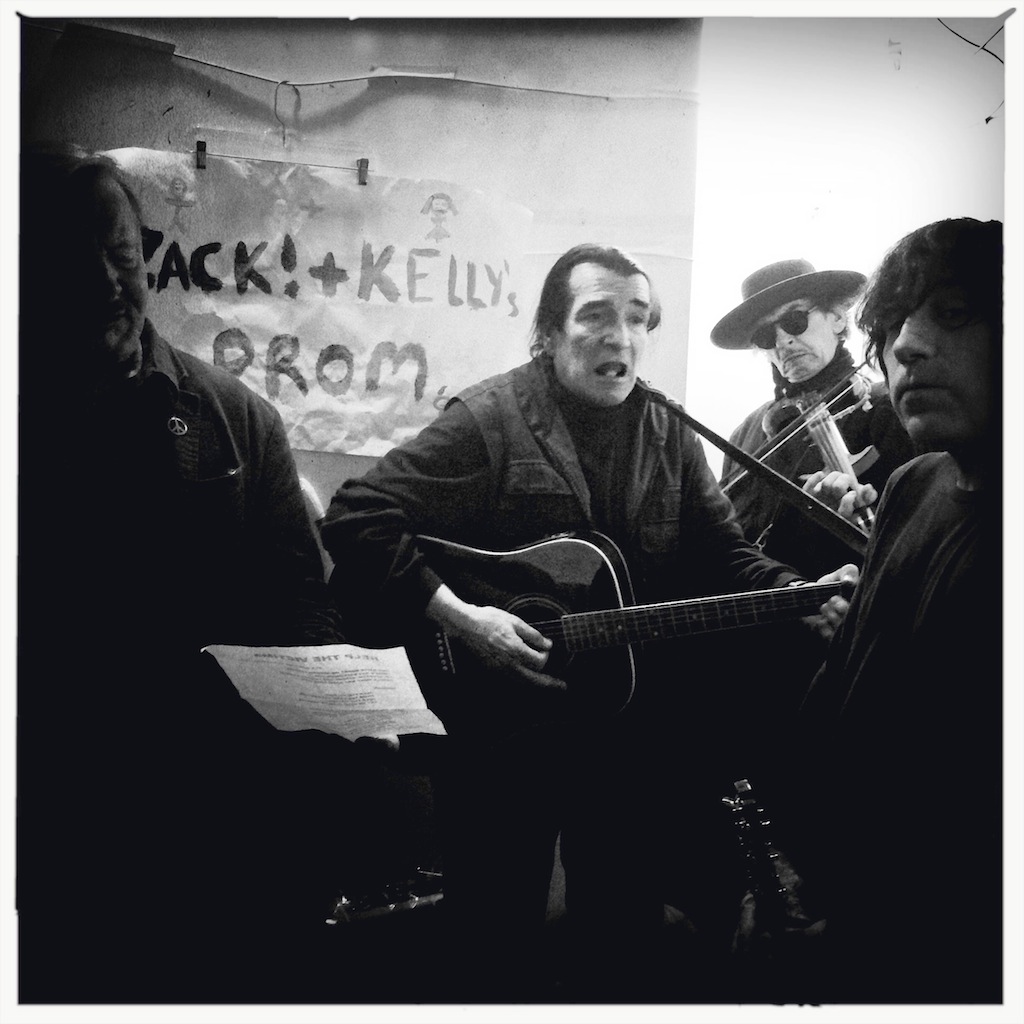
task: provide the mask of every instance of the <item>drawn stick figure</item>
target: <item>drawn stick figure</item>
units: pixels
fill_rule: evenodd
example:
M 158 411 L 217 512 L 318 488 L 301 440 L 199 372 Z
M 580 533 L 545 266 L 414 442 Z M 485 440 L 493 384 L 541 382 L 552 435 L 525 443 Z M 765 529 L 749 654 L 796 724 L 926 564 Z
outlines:
M 183 231 L 187 231 L 189 226 L 181 219 L 182 211 L 195 205 L 195 201 L 186 198 L 187 186 L 186 182 L 180 177 L 175 177 L 171 182 L 169 195 L 165 196 L 165 200 L 175 208 L 174 215 L 169 229 L 176 227 Z
M 445 221 L 449 212 L 454 215 L 458 214 L 453 199 L 446 193 L 435 193 L 429 197 L 421 210 L 421 214 L 430 214 L 430 218 L 435 226 L 425 237 L 437 241 L 450 237 L 450 233 L 446 230 Z

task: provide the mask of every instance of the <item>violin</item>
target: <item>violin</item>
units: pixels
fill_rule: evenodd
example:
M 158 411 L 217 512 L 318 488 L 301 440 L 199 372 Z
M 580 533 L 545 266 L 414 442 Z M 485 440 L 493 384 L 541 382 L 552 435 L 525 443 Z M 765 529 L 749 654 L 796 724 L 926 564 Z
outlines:
M 851 478 L 855 486 L 858 482 L 853 463 L 858 462 L 866 469 L 878 459 L 878 453 L 874 446 L 869 446 L 855 457 L 851 455 L 836 424 L 836 419 L 847 412 L 847 409 L 835 416 L 831 415 L 822 402 L 809 411 L 806 423 L 809 434 L 819 451 L 828 470 L 843 473 Z M 868 532 L 874 522 L 874 512 L 869 506 L 854 510 L 853 514 L 858 526 Z M 871 452 L 874 457 L 863 466 Z
M 871 410 L 870 394 L 871 382 L 855 370 L 826 394 L 815 391 L 791 398 L 784 398 L 773 404 L 764 415 L 761 426 L 769 440 L 752 455 L 763 463 L 805 430 L 819 451 L 827 469 L 845 473 L 857 480 L 857 472 L 865 472 L 880 458 L 877 450 L 872 444 L 856 454 L 850 453 L 836 423 L 859 410 Z M 741 469 L 721 485 L 725 494 L 749 473 L 747 469 Z M 830 408 L 852 393 L 857 400 L 851 405 L 832 414 Z

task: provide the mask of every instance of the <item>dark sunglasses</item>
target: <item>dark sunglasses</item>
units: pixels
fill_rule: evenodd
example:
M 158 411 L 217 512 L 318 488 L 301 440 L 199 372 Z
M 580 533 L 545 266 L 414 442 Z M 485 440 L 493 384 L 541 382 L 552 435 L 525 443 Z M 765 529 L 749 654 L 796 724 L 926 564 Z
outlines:
M 759 326 L 753 333 L 751 337 L 753 344 L 758 348 L 767 350 L 774 349 L 776 342 L 776 326 L 781 327 L 785 333 L 794 336 L 802 335 L 807 329 L 811 310 L 793 309 L 784 313 L 776 320 Z

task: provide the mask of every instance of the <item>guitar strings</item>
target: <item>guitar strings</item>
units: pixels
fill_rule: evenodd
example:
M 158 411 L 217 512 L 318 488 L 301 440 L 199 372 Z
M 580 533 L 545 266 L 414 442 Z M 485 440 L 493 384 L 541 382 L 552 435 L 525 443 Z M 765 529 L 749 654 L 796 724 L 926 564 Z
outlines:
M 530 623 L 542 634 L 555 641 L 597 641 L 596 647 L 634 642 L 645 639 L 658 639 L 660 629 L 669 637 L 684 635 L 700 625 L 702 631 L 713 631 L 774 621 L 781 610 L 795 612 L 810 605 L 812 609 L 828 597 L 840 592 L 842 584 L 822 583 L 763 591 L 755 591 L 709 599 L 699 598 L 667 604 L 653 604 L 598 611 L 570 613 L 558 619 Z M 765 616 L 757 610 L 769 594 L 773 595 L 771 602 L 773 613 Z M 706 611 L 710 601 L 712 607 L 731 606 L 731 611 L 712 614 Z M 637 626 L 651 621 L 659 627 L 653 631 L 649 628 L 638 630 Z M 721 624 L 709 626 L 709 621 Z

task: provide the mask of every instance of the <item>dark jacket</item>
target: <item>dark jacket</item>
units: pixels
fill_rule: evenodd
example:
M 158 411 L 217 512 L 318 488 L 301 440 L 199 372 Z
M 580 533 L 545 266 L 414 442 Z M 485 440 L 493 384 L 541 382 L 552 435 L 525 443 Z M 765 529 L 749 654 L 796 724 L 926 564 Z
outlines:
M 828 1001 L 933 1003 L 999 1001 L 1001 965 L 1002 629 L 999 601 L 1002 567 L 1002 501 L 998 485 L 968 492 L 957 487 L 957 466 L 947 453 L 929 453 L 895 471 L 884 494 L 861 581 L 802 710 L 794 791 L 806 791 L 802 822 L 819 854 L 809 859 L 817 880 L 830 881 L 827 932 L 835 964 Z M 967 896 L 954 883 L 966 880 Z
M 358 566 L 372 597 L 412 615 L 421 614 L 440 581 L 415 547 L 414 536 L 424 533 L 491 548 L 507 548 L 563 532 L 594 529 L 588 487 L 543 366 L 531 362 L 465 390 L 416 438 L 386 455 L 366 476 L 346 482 L 333 498 L 321 529 L 324 545 L 338 565 Z M 640 381 L 645 404 L 634 443 L 633 474 L 626 487 L 627 529 L 613 538 L 631 568 L 637 599 L 645 600 L 783 585 L 798 575 L 764 559 L 743 540 L 728 501 L 723 498 L 705 460 L 699 441 L 677 412 L 675 403 Z M 342 571 L 332 585 L 340 598 L 348 573 Z
M 168 381 L 169 412 L 189 425 L 186 433 L 173 439 L 174 461 L 178 485 L 177 526 L 190 543 L 183 566 L 191 573 L 193 594 L 203 607 L 195 625 L 202 643 L 244 642 L 254 644 L 338 642 L 340 623 L 329 601 L 323 576 L 323 564 L 281 418 L 274 408 L 233 376 L 167 344 L 152 331 L 154 366 Z
M 310 843 L 302 804 L 313 799 L 320 781 L 291 741 L 305 734 L 278 734 L 242 699 L 199 646 L 212 643 L 286 644 L 338 641 L 337 618 L 327 599 L 322 564 L 280 418 L 269 405 L 228 374 L 173 349 L 146 324 L 143 374 L 97 402 L 85 402 L 72 381 L 23 378 L 19 559 L 18 903 L 21 932 L 21 999 L 42 1002 L 240 1001 L 274 975 L 258 959 L 281 963 L 280 943 L 293 941 L 277 916 L 303 905 L 299 886 L 313 876 L 322 834 Z M 302 869 L 286 859 L 301 849 Z
M 144 364 L 140 379 L 92 405 L 51 379 L 47 391 L 26 388 L 23 398 L 22 474 L 24 608 L 31 613 L 40 595 L 39 580 L 53 580 L 58 598 L 77 601 L 77 614 L 64 625 L 91 645 L 133 645 L 192 653 L 208 643 L 287 643 L 337 639 L 338 620 L 327 599 L 321 559 L 281 420 L 274 408 L 231 375 L 171 346 L 147 322 L 143 330 Z M 102 604 L 89 599 L 101 583 L 110 596 Z
M 649 601 L 782 584 L 796 577 L 791 574 L 780 582 L 779 567 L 765 563 L 739 537 L 728 502 L 723 499 L 708 469 L 700 442 L 679 414 L 678 405 L 640 380 L 645 402 L 629 463 L 632 474 L 625 488 L 626 530 L 614 538 L 630 567 L 638 601 Z M 540 364 L 531 362 L 510 373 L 491 378 L 457 396 L 473 415 L 487 446 L 493 501 L 484 518 L 476 520 L 484 533 L 506 543 L 520 543 L 569 530 L 594 529 L 589 490 L 572 443 Z
M 509 548 L 565 532 L 593 530 L 597 524 L 591 493 L 548 372 L 541 362 L 531 362 L 464 391 L 416 438 L 388 454 L 366 476 L 346 482 L 333 499 L 322 527 L 323 543 L 338 566 L 331 584 L 347 616 L 347 629 L 371 614 L 395 627 L 389 642 L 402 642 L 402 629 L 419 621 L 441 579 L 417 545 L 416 535 L 437 536 L 490 550 Z M 611 538 L 623 553 L 638 603 L 779 586 L 799 577 L 793 571 L 764 557 L 743 540 L 728 501 L 721 494 L 705 460 L 701 444 L 679 414 L 678 405 L 639 381 L 636 431 L 623 462 L 629 478 L 622 481 L 623 525 Z

